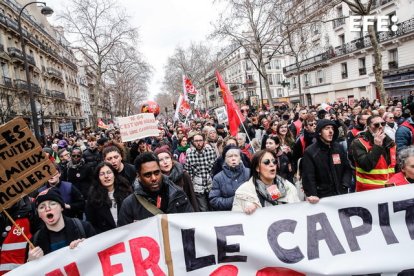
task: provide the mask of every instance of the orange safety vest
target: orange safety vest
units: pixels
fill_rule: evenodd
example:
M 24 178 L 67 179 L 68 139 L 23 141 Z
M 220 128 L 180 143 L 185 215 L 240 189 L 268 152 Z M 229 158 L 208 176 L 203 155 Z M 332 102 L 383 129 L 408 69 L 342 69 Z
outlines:
M 21 233 L 15 225 L 11 225 L 11 229 L 7 232 L 7 236 L 1 246 L 0 255 L 0 275 L 3 275 L 26 262 L 26 250 L 27 242 Z M 18 224 L 25 234 L 29 239 L 32 237 L 30 230 L 30 223 L 28 218 L 20 218 L 15 220 L 16 224 Z
M 296 129 L 296 134 L 295 138 L 297 138 L 300 134 L 302 127 L 302 123 L 299 119 L 293 122 L 293 123 Z
M 357 137 L 358 134 L 364 130 L 359 130 L 355 128 L 353 128 L 350 130 L 354 137 Z
M 400 173 L 397 173 L 389 179 L 388 184 L 395 184 L 397 186 L 409 184 L 411 183 L 407 180 L 402 172 L 398 172 Z
M 394 145 L 390 150 L 391 163 L 388 165 L 384 156 L 382 154 L 376 165 L 372 170 L 366 171 L 361 168 L 356 161 L 356 192 L 374 189 L 383 188 L 390 178 L 395 174 L 396 156 L 396 146 Z M 368 152 L 372 149 L 372 145 L 367 141 L 361 138 L 357 138 L 364 146 Z

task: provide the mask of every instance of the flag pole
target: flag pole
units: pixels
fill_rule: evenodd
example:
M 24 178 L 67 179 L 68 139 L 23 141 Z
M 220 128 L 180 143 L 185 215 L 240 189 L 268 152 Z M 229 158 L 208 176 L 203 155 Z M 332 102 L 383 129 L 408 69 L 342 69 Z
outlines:
M 254 153 L 256 152 L 253 146 L 252 145 L 252 141 L 248 133 L 246 127 L 245 129 L 244 121 L 243 123 L 240 117 L 240 115 L 237 111 L 236 113 L 240 121 L 241 125 L 242 125 L 247 137 L 248 137 L 249 142 Z M 246 119 L 247 121 L 247 118 Z

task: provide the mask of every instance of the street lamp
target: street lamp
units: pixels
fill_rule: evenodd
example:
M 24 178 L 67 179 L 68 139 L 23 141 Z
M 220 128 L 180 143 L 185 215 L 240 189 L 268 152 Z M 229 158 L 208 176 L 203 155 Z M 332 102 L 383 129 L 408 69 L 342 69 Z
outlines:
M 30 5 L 36 3 L 45 5 L 41 8 L 41 13 L 46 16 L 50 15 L 54 12 L 50 7 L 46 6 L 46 2 L 41 2 L 33 1 L 35 2 L 30 2 L 23 6 L 19 13 L 18 19 L 18 23 L 20 38 L 21 46 L 22 50 L 25 69 L 27 85 L 28 85 L 28 90 L 30 102 L 34 132 L 35 132 L 36 139 L 40 142 L 40 135 L 36 108 L 35 101 L 31 85 L 30 76 L 27 57 L 25 49 L 25 43 L 23 35 L 23 32 L 21 24 L 21 16 L 25 8 Z

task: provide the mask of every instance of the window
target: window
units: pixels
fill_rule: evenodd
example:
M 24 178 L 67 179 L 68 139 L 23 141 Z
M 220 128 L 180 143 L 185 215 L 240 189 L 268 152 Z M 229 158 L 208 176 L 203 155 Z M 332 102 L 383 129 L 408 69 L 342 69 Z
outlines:
M 346 61 L 345 63 L 341 63 L 341 67 L 342 79 L 348 78 L 347 65 Z
M 345 34 L 340 35 L 338 36 L 339 42 L 340 45 L 344 45 L 345 43 Z
M 322 70 L 318 70 L 317 73 L 317 82 L 320 84 L 324 82 L 324 75 Z
M 283 97 L 283 89 L 279 88 L 277 90 L 277 97 L 280 97 L 278 98 Z
M 293 88 L 297 88 L 296 80 L 296 76 L 295 78 L 294 76 L 292 80 Z
M 269 84 L 269 85 L 273 85 L 274 84 L 273 79 L 273 75 L 272 74 L 268 74 L 267 77 Z
M 280 84 L 282 81 L 282 74 L 276 74 L 275 77 L 275 84 Z
M 366 75 L 366 67 L 365 58 L 359 58 L 358 62 L 359 64 L 359 75 Z
M 388 63 L 389 69 L 394 69 L 398 68 L 398 53 L 397 49 L 393 49 L 388 51 L 388 57 L 389 61 Z
M 304 84 L 305 87 L 310 85 L 309 77 L 308 74 L 304 74 L 303 76 L 303 80 Z

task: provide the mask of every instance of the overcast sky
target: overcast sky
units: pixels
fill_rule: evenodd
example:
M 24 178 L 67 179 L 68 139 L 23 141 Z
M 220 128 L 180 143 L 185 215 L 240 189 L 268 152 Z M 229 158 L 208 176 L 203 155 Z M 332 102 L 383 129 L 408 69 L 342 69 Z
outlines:
M 164 69 L 168 57 L 173 53 L 176 46 L 180 45 L 186 48 L 192 41 L 203 41 L 210 32 L 212 28 L 210 22 L 213 22 L 217 17 L 217 6 L 213 6 L 213 0 L 125 0 L 119 0 L 120 5 L 124 6 L 131 17 L 131 24 L 139 29 L 140 40 L 140 44 L 138 48 L 144 55 L 148 63 L 154 67 L 154 74 L 149 89 L 151 98 L 157 93 L 161 91 Z M 50 20 L 53 24 L 56 20 L 56 16 L 62 10 L 64 5 L 70 5 L 71 0 L 47 0 L 47 5 L 55 10 L 55 15 L 51 16 Z

